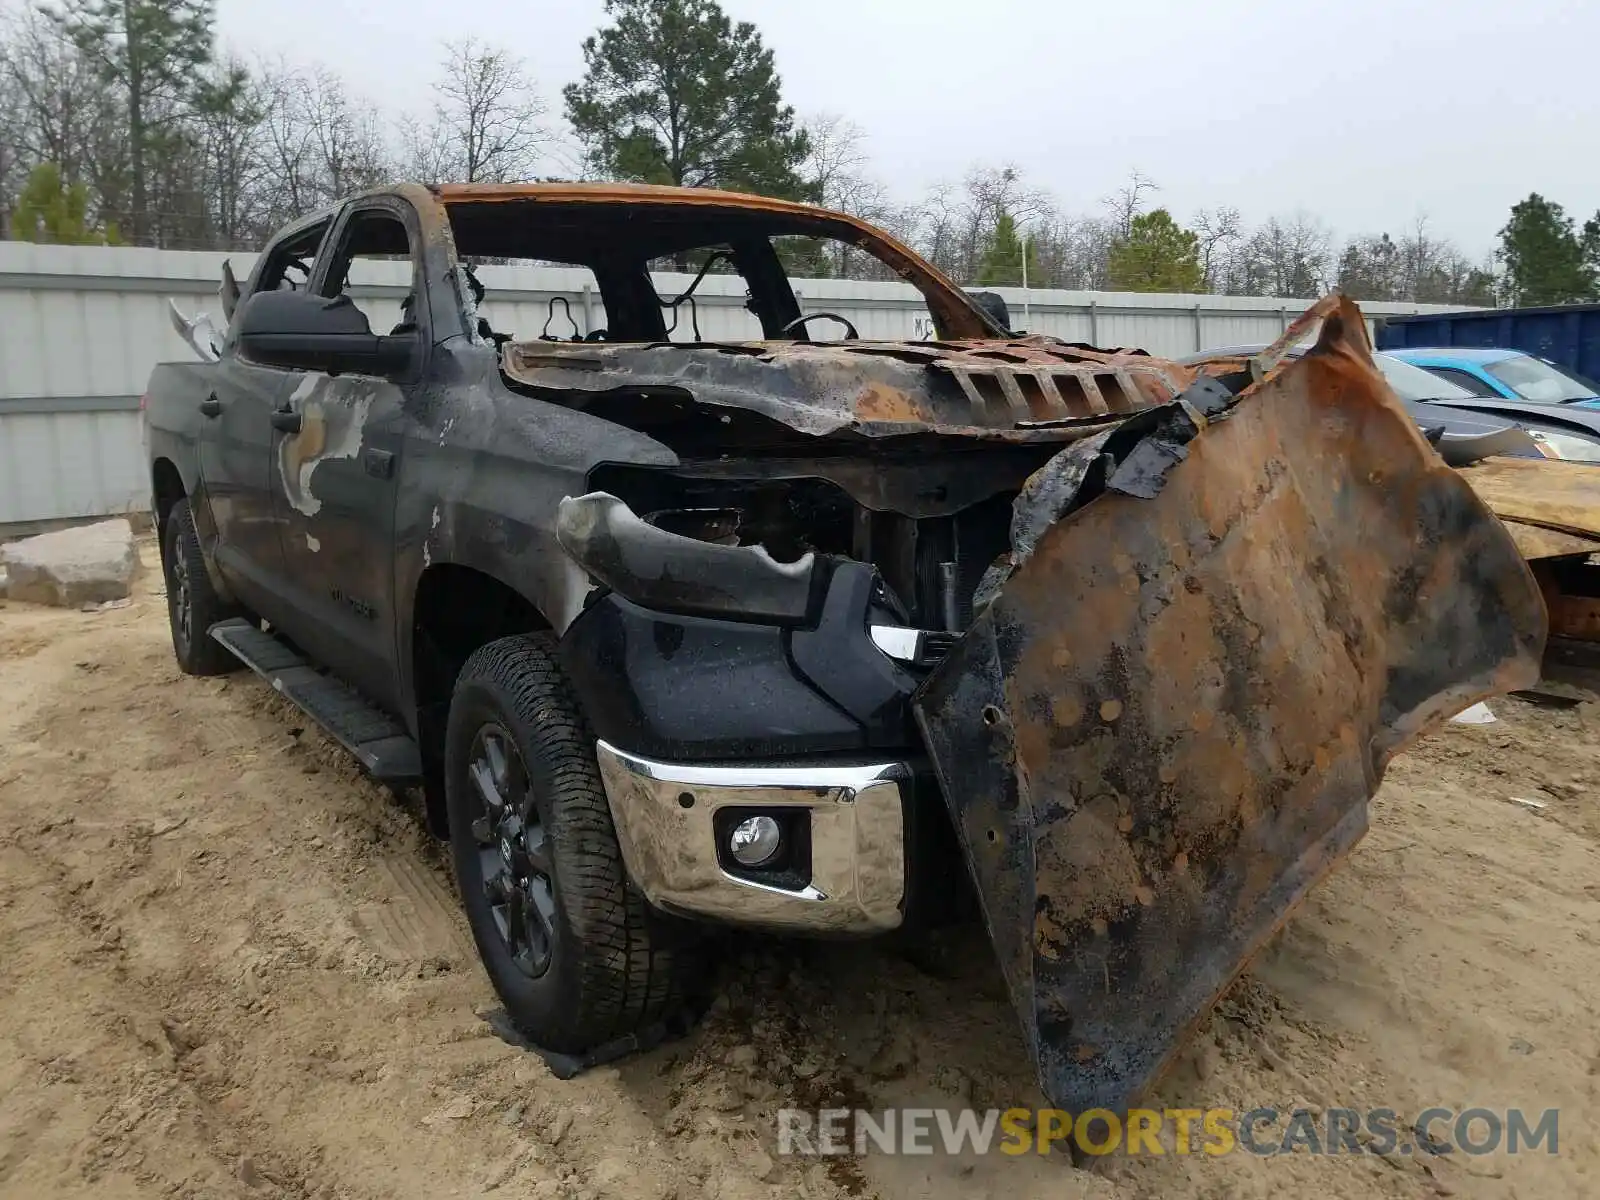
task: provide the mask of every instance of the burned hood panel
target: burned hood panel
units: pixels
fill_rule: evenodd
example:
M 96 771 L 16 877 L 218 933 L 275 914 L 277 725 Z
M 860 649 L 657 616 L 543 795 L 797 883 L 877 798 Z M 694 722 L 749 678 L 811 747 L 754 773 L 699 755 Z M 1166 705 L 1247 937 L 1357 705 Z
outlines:
M 1014 527 L 1036 529 L 977 622 L 918 695 L 918 718 L 975 877 L 998 956 L 1050 1101 L 1070 1110 L 1124 1109 L 1150 1087 L 1190 1029 L 1311 886 L 1360 839 L 1389 757 L 1408 740 L 1482 697 L 1533 683 L 1545 636 L 1543 604 L 1515 545 L 1464 480 L 1435 456 L 1375 371 L 1355 306 L 1332 301 L 1317 350 L 1210 412 L 1181 401 L 1135 445 L 1122 444 L 1105 487 L 1113 441 L 1070 448 L 1043 470 L 1069 486 L 1025 488 Z M 1104 489 L 1083 504 L 1096 477 Z
M 627 344 L 515 343 L 504 348 L 503 367 L 510 378 L 528 386 L 577 393 L 657 390 L 662 396 L 687 395 L 696 403 L 755 411 L 804 433 L 822 436 L 849 430 L 870 437 L 930 432 L 1007 441 L 1065 441 L 1171 399 L 1192 377 L 1191 369 L 1133 351 L 1100 351 L 1041 337 L 1004 341 L 943 343 L 909 342 Z

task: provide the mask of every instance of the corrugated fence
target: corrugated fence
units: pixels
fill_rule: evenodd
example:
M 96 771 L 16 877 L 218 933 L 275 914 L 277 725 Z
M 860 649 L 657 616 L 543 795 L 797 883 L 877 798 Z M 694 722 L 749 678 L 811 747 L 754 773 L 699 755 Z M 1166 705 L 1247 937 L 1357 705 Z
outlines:
M 148 506 L 148 489 L 138 399 L 155 362 L 193 357 L 167 317 L 170 298 L 189 316 L 207 310 L 220 322 L 217 286 L 225 257 L 242 281 L 254 256 L 122 248 L 44 246 L 0 241 L 0 532 L 61 520 L 136 511 Z M 1309 302 L 1269 298 L 1105 293 L 1001 288 L 1018 327 L 1102 346 L 1139 347 L 1158 355 L 1179 356 L 1207 348 L 1269 341 Z M 477 273 L 489 291 L 483 310 L 495 328 L 525 338 L 568 337 L 604 326 L 604 313 L 589 272 L 565 268 L 482 266 Z M 927 338 L 933 334 L 926 310 L 909 284 L 806 279 L 794 285 L 806 312 L 833 311 L 849 318 L 866 339 Z M 681 305 L 673 338 L 731 339 L 759 338 L 759 325 L 745 307 L 742 280 L 714 274 L 702 282 L 693 305 Z M 376 263 L 354 289 L 380 324 L 396 313 L 408 281 L 403 264 Z M 1368 317 L 1443 310 L 1443 306 L 1369 304 Z M 656 284 L 664 297 L 676 296 L 690 283 L 688 276 L 659 275 Z M 838 327 L 817 321 L 813 336 L 837 337 Z

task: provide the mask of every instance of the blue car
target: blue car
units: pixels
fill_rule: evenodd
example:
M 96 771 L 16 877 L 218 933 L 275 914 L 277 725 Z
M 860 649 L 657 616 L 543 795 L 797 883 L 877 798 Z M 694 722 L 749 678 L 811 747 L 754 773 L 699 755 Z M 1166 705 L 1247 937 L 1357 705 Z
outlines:
M 1583 407 L 1600 408 L 1600 385 L 1546 360 L 1517 350 L 1456 347 L 1393 348 L 1385 352 L 1466 389 L 1477 396 L 1539 405 L 1576 404 Z

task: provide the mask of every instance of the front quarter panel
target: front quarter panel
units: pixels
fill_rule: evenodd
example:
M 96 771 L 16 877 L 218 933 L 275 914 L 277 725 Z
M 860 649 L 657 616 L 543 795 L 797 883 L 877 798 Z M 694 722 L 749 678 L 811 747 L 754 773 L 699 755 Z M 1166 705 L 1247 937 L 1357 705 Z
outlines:
M 493 350 L 460 337 L 437 346 L 429 382 L 408 399 L 396 517 L 396 579 L 401 652 L 409 679 L 409 631 L 417 582 L 430 565 L 450 563 L 472 568 L 503 582 L 532 603 L 556 632 L 563 631 L 577 614 L 590 584 L 557 543 L 554 530 L 558 506 L 565 496 L 584 494 L 587 474 L 604 461 L 668 467 L 678 464 L 676 455 L 659 442 L 614 423 L 508 390 L 500 380 Z

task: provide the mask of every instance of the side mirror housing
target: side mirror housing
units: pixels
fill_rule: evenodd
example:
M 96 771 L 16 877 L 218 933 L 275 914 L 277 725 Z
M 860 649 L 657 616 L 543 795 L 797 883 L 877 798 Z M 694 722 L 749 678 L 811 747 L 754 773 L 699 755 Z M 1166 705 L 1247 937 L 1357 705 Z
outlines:
M 1002 328 L 1009 332 L 1012 328 L 1008 305 L 1002 296 L 992 291 L 970 291 L 966 293 L 974 304 Z
M 323 297 L 295 291 L 268 291 L 251 295 L 240 308 L 237 344 L 239 355 L 252 363 L 289 370 L 390 377 L 408 372 L 415 361 L 419 340 L 417 334 L 374 335 L 366 318 L 347 296 Z

